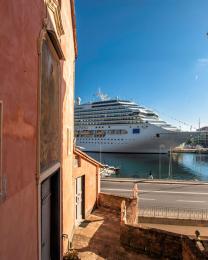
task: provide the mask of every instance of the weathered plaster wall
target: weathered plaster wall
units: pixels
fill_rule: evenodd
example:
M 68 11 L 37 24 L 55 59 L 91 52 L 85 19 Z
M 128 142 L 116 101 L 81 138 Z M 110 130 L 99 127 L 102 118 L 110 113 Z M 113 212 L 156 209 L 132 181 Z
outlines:
M 31 259 L 38 260 L 37 241 L 37 214 L 36 207 L 37 205 L 36 188 L 33 182 L 21 190 L 18 193 L 14 195 L 9 199 L 4 202 L 0 207 L 0 246 L 0 259 L 4 260 L 19 259 Z
M 1 81 L 0 88 L 0 98 L 3 102 L 3 174 L 6 178 L 7 183 L 6 198 L 0 205 L 0 259 L 9 260 L 15 256 L 16 259 L 37 259 L 37 205 L 36 182 L 36 175 L 37 111 L 38 73 L 38 62 L 37 41 L 42 25 L 42 19 L 44 15 L 43 0 L 34 0 L 30 1 L 24 0 L 19 1 L 11 0 L 1 2 L 0 15 L 1 22 L 0 31 L 0 77 Z M 31 244 L 27 241 L 34 241 Z
M 38 40 L 43 24 L 44 18 L 46 18 L 46 8 L 43 0 L 35 0 L 29 1 L 23 0 L 19 2 L 12 0 L 1 3 L 0 16 L 2 20 L 0 30 L 1 41 L 0 42 L 0 54 L 1 58 L 0 67 L 0 77 L 1 81 L 0 92 L 0 98 L 3 102 L 3 173 L 7 179 L 7 196 L 5 201 L 0 204 L 0 241 L 4 241 L 0 246 L 0 260 L 3 256 L 4 260 L 11 259 L 14 254 L 17 259 L 38 259 L 38 223 L 37 208 L 38 210 L 36 175 L 38 173 L 37 164 L 37 138 L 38 134 L 37 130 L 39 74 Z M 71 236 L 74 224 L 74 196 L 72 182 L 73 131 L 74 67 L 75 56 L 71 14 L 70 0 L 61 0 L 61 15 L 64 31 L 64 35 L 61 36 L 61 45 L 66 60 L 61 62 L 62 73 L 61 76 L 61 116 L 62 134 L 61 138 L 62 148 L 61 152 L 62 180 L 62 228 L 61 232 L 65 233 Z M 33 241 L 33 243 L 28 243 L 28 241 Z
M 74 194 L 72 178 L 73 147 L 74 128 L 73 124 L 74 102 L 74 94 L 75 60 L 75 55 L 73 37 L 71 10 L 70 1 L 68 0 L 62 0 L 61 3 L 61 14 L 64 31 L 64 35 L 61 38 L 61 46 L 63 50 L 65 58 L 61 65 L 62 66 L 63 78 L 61 84 L 61 98 L 62 116 L 61 114 L 62 122 L 62 140 L 63 144 L 62 149 L 62 188 L 63 192 L 62 197 L 63 201 L 62 216 L 63 214 L 62 230 L 64 234 L 68 234 L 69 240 L 72 235 L 74 226 Z M 63 246 L 64 253 L 67 248 L 67 241 L 65 241 Z
M 73 179 L 83 175 L 85 176 L 85 217 L 87 217 L 91 212 L 95 205 L 97 201 L 97 196 L 99 184 L 97 178 L 97 173 L 99 169 L 98 170 L 97 166 L 82 158 L 81 159 L 81 167 L 75 167 L 73 171 Z

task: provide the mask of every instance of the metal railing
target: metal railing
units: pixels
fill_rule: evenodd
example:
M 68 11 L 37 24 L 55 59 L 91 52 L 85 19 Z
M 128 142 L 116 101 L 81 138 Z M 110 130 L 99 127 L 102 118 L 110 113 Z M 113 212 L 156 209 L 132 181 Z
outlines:
M 208 209 L 203 209 L 195 210 L 187 208 L 160 207 L 156 207 L 144 208 L 140 206 L 139 207 L 139 216 L 146 217 L 168 218 L 179 219 L 201 220 L 208 220 Z

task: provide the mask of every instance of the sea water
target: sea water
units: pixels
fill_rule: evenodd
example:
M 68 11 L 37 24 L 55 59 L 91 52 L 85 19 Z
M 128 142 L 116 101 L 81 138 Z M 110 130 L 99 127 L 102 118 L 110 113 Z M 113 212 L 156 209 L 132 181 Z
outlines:
M 193 180 L 208 181 L 208 154 L 175 153 L 171 154 L 133 154 L 111 153 L 101 153 L 103 154 L 89 152 L 89 155 L 98 161 L 101 160 L 101 163 L 110 165 L 111 166 L 115 166 L 120 168 L 119 174 L 113 177 L 132 178 L 148 178 L 151 172 L 154 179 L 168 179 L 189 180 Z

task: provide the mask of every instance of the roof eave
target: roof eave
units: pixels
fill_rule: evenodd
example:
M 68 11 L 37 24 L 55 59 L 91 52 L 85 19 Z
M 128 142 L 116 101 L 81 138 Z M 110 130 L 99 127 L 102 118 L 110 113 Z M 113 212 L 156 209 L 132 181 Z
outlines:
M 103 164 L 102 164 L 91 157 L 82 151 L 75 147 L 74 148 L 74 154 L 81 156 L 84 160 L 85 159 L 95 165 L 101 167 L 103 167 Z
M 75 5 L 74 0 L 71 0 L 71 12 L 72 22 L 73 34 L 74 44 L 75 56 L 76 60 L 78 56 L 78 48 L 77 39 L 76 24 L 76 20 L 75 9 Z

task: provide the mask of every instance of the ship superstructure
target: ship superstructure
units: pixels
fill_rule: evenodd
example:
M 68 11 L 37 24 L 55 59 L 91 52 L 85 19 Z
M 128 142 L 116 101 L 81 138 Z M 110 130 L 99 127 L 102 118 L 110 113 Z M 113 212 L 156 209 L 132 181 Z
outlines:
M 75 132 L 76 144 L 84 149 L 84 151 L 103 152 L 141 153 L 165 153 L 187 140 L 195 132 L 182 132 L 176 127 L 160 119 L 159 115 L 152 110 L 128 100 L 112 99 L 104 99 L 94 102 L 82 104 L 80 99 L 78 99 L 75 105 L 75 116 L 74 120 L 75 124 Z

